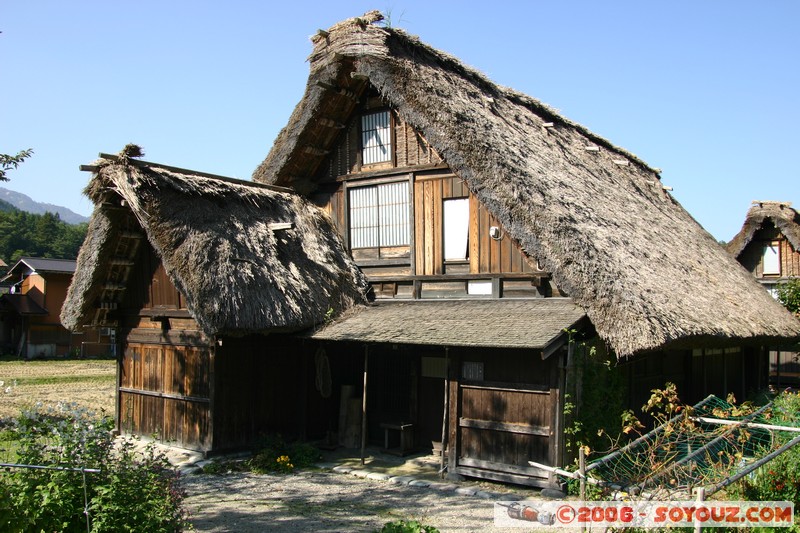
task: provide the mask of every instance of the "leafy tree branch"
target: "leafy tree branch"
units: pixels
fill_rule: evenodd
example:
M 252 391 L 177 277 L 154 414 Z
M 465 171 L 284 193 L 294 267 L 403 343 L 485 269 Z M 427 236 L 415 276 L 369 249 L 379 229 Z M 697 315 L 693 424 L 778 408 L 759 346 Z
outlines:
M 6 176 L 7 171 L 15 169 L 26 159 L 30 157 L 33 153 L 33 149 L 26 149 L 20 151 L 14 155 L 0 154 L 0 181 L 7 181 L 10 179 Z

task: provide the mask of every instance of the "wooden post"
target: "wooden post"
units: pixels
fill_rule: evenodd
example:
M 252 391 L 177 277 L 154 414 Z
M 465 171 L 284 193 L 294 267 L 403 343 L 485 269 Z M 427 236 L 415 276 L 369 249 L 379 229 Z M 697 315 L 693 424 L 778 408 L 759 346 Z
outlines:
M 702 504 L 705 500 L 705 487 L 697 487 L 696 492 L 697 496 L 696 501 L 698 505 Z M 702 524 L 697 517 L 698 517 L 698 513 L 695 513 L 694 528 L 694 533 L 702 533 Z
M 449 347 L 445 347 L 445 367 L 444 390 L 443 415 L 442 428 L 442 435 L 440 455 L 440 477 L 444 479 L 445 461 L 445 450 L 447 443 L 447 432 L 448 427 L 447 423 L 448 419 L 449 399 Z
M 579 449 L 579 463 L 580 485 L 580 498 L 582 502 L 586 500 L 586 470 L 585 453 L 585 449 L 582 445 Z
M 580 446 L 579 451 L 579 476 L 580 474 L 579 489 L 581 502 L 586 502 L 586 473 L 585 450 L 584 446 Z M 585 531 L 585 525 L 581 523 L 581 531 Z
M 366 464 L 365 463 L 366 431 L 367 431 L 367 390 L 368 366 L 368 356 L 369 350 L 368 346 L 365 346 L 364 355 L 364 366 L 363 389 L 362 400 L 361 447 L 360 460 L 362 465 Z

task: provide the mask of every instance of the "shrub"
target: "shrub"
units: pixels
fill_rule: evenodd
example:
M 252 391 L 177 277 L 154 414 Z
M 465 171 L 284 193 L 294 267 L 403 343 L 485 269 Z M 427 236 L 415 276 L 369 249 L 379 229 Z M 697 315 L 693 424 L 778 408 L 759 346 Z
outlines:
M 800 446 L 795 446 L 744 478 L 730 490 L 731 494 L 747 500 L 760 501 L 789 501 L 794 502 L 795 508 L 800 507 Z M 783 392 L 775 398 L 772 410 L 773 419 L 769 422 L 778 425 L 789 425 L 796 426 L 800 425 L 800 394 L 791 392 Z M 791 434 L 776 432 L 776 448 L 784 444 L 797 434 Z
M 794 278 L 776 286 L 777 296 L 780 303 L 786 307 L 791 312 L 799 317 L 800 317 L 800 278 Z
M 277 473 L 286 474 L 298 469 L 310 467 L 321 458 L 319 450 L 310 444 L 299 442 L 287 442 L 279 435 L 271 435 L 263 438 L 257 447 L 254 455 L 246 464 L 247 468 L 256 473 Z
M 439 533 L 438 529 L 432 526 L 422 524 L 415 520 L 397 520 L 385 524 L 382 529 L 378 530 L 381 533 Z
M 177 487 L 177 473 L 170 466 L 165 456 L 157 451 L 152 443 L 142 452 L 137 452 L 134 441 L 127 439 L 115 446 L 112 433 L 113 421 L 108 417 L 97 417 L 89 411 L 71 406 L 62 405 L 47 411 L 24 411 L 12 430 L 18 442 L 17 462 L 21 464 L 96 469 L 101 472 L 86 472 L 62 470 L 14 469 L 0 479 L 0 531 L 87 531 L 87 513 L 91 532 L 120 531 L 181 531 L 187 524 L 182 505 L 183 494 Z

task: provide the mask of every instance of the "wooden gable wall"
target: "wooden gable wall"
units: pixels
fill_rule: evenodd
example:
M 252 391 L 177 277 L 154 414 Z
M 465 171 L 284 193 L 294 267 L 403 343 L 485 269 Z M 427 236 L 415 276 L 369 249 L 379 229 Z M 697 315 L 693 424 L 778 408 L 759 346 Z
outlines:
M 540 269 L 536 260 L 525 255 L 516 242 L 506 235 L 502 225 L 468 189 L 463 180 L 453 173 L 419 133 L 392 112 L 393 133 L 391 162 L 365 167 L 360 162 L 360 114 L 381 108 L 381 103 L 372 96 L 356 111 L 315 178 L 319 187 L 309 196 L 313 202 L 330 214 L 346 244 L 350 249 L 348 193 L 349 188 L 408 180 L 411 197 L 410 217 L 412 226 L 409 246 L 376 251 L 350 250 L 354 258 L 373 283 L 379 296 L 400 297 L 417 297 L 426 288 L 412 287 L 412 283 L 424 281 L 430 293 L 457 295 L 465 292 L 467 281 L 501 277 L 502 293 L 507 296 L 515 295 L 524 296 L 549 295 L 554 291 L 547 282 L 542 283 L 549 275 Z M 444 261 L 444 205 L 446 200 L 464 198 L 469 200 L 468 257 L 460 261 Z M 493 226 L 500 231 L 492 238 L 489 231 Z
M 800 276 L 800 250 L 796 250 L 785 236 L 769 221 L 765 221 L 761 228 L 757 231 L 752 240 L 746 247 L 739 257 L 739 262 L 758 279 L 780 278 Z M 781 275 L 764 275 L 763 270 L 762 258 L 765 244 L 775 241 L 779 242 L 780 267 Z

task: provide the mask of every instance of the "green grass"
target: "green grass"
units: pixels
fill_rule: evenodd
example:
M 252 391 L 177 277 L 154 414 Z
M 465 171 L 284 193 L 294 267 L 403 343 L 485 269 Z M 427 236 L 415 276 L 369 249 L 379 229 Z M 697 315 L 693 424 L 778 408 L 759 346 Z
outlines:
M 66 384 L 75 384 L 79 383 L 92 384 L 105 384 L 114 381 L 115 375 L 83 375 L 75 376 L 65 375 L 67 376 L 49 377 L 19 378 L 15 379 L 17 386 L 26 385 L 43 385 Z

